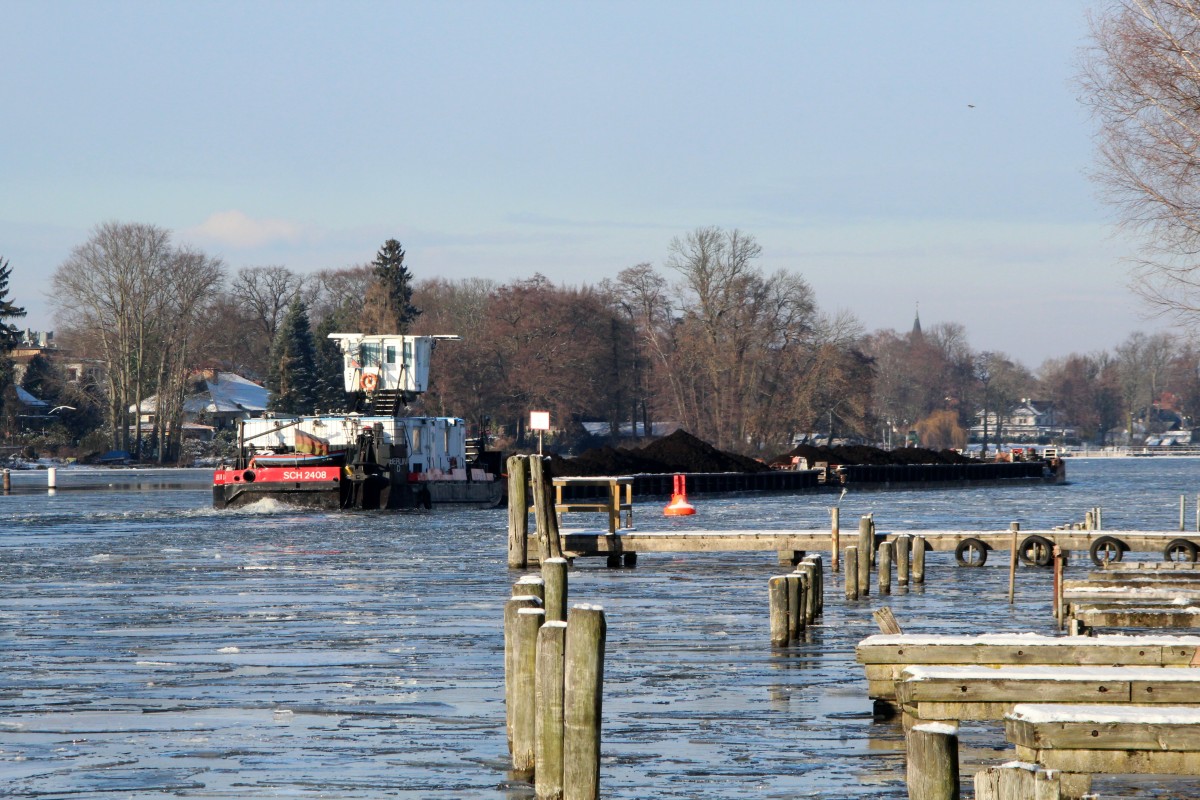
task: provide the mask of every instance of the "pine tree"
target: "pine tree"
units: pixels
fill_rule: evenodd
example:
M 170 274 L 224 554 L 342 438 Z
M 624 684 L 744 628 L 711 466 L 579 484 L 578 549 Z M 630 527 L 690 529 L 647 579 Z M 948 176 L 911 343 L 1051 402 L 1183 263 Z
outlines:
M 371 265 L 380 290 L 370 298 L 382 308 L 364 309 L 365 315 L 373 321 L 376 333 L 394 333 L 405 334 L 421 311 L 412 304 L 412 277 L 404 263 L 405 253 L 400 242 L 390 238 L 381 247 Z
M 8 286 L 11 273 L 11 269 L 8 261 L 0 256 L 0 352 L 7 354 L 20 342 L 20 330 L 15 326 L 4 322 L 4 320 L 25 317 L 26 309 L 15 306 L 8 298 Z
M 315 347 L 308 317 L 307 306 L 297 296 L 292 302 L 278 330 L 271 349 L 267 386 L 270 393 L 269 410 L 289 414 L 304 414 L 313 412 L 317 399 L 317 385 Z
M 332 411 L 344 409 L 348 406 L 348 396 L 344 384 L 342 351 L 337 342 L 327 337 L 330 333 L 343 332 L 348 328 L 343 322 L 343 312 L 337 311 L 326 316 L 317 327 L 315 335 L 315 350 L 316 388 L 317 407 L 323 411 Z

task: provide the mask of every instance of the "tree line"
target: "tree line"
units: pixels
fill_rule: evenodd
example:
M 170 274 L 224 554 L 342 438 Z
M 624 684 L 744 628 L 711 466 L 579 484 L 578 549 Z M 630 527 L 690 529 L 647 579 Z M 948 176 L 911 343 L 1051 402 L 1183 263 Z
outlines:
M 413 276 L 399 241 L 387 240 L 369 263 L 302 274 L 278 264 L 229 270 L 219 259 L 173 242 L 170 232 L 151 225 L 104 223 L 51 276 L 61 343 L 75 356 L 104 362 L 98 383 L 69 382 L 53 364 L 37 358 L 24 373 L 31 392 L 72 409 L 61 415 L 62 436 L 127 450 L 137 458 L 174 461 L 181 451 L 183 405 L 200 369 L 233 371 L 266 384 L 272 411 L 291 414 L 354 409 L 363 400 L 342 390 L 340 354 L 329 332 L 458 334 L 463 340 L 438 343 L 429 388 L 412 413 L 461 416 L 511 447 L 528 446 L 529 411 L 548 410 L 566 442 L 584 439 L 583 421 L 602 422 L 613 440 L 647 435 L 653 422 L 679 425 L 722 449 L 757 455 L 776 455 L 807 435 L 901 446 L 914 433 L 926 447 L 964 447 L 981 410 L 992 422 L 984 440 L 1002 440 L 1007 411 L 1024 397 L 1055 404 L 1059 425 L 1077 441 L 1102 442 L 1115 431 L 1153 430 L 1171 423 L 1164 410 L 1190 416 L 1200 405 L 1200 348 L 1183 336 L 1135 333 L 1111 352 L 1074 353 L 1029 369 L 1001 351 L 975 351 L 960 323 L 868 332 L 852 315 L 823 313 L 808 282 L 792 271 L 765 272 L 758 264 L 762 248 L 753 236 L 738 230 L 701 227 L 671 241 L 660 268 L 642 262 L 594 284 L 559 285 L 540 275 L 508 282 Z M 7 264 L 0 271 L 0 321 L 20 310 L 6 301 Z M 153 423 L 141 427 L 134 411 L 152 398 Z

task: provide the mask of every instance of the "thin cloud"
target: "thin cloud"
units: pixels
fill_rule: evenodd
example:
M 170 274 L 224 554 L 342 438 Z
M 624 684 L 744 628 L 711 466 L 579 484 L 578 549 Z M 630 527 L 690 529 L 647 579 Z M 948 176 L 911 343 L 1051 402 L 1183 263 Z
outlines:
M 231 210 L 212 214 L 200 225 L 187 231 L 191 236 L 234 247 L 258 247 L 279 242 L 295 243 L 301 239 L 303 231 L 299 224 L 282 219 L 253 219 L 241 211 Z

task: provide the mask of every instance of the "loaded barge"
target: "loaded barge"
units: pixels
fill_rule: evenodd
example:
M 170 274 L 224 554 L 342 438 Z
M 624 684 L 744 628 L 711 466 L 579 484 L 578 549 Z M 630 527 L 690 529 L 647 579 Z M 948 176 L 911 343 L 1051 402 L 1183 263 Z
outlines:
M 237 454 L 232 463 L 214 470 L 213 505 L 220 509 L 242 506 L 267 498 L 291 504 L 324 509 L 385 509 L 428 508 L 442 504 L 490 507 L 501 503 L 500 454 L 484 450 L 482 441 L 469 448 L 465 420 L 454 417 L 404 416 L 409 404 L 427 389 L 429 361 L 436 342 L 454 336 L 379 336 L 332 333 L 342 352 L 344 389 L 349 393 L 363 393 L 367 413 L 284 416 L 239 421 Z

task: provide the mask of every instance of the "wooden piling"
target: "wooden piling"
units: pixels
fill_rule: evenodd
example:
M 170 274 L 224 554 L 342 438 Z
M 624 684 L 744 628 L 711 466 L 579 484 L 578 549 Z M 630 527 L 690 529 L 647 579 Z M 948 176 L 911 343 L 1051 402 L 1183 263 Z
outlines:
M 815 603 L 816 613 L 819 614 L 823 612 L 824 602 L 824 587 L 823 558 L 819 555 L 813 555 L 806 556 L 803 563 L 811 564 L 813 568 L 813 577 L 815 581 L 814 597 Z
M 560 800 L 563 793 L 563 734 L 565 649 L 567 623 L 563 621 L 546 621 L 538 632 L 536 660 L 535 791 L 538 800 Z
M 877 561 L 878 583 L 879 591 L 881 595 L 885 595 L 890 594 L 892 574 L 892 558 L 893 546 L 891 542 L 884 542 L 879 544 L 877 551 Z
M 1061 631 L 1063 620 L 1062 596 L 1063 584 L 1063 552 L 1060 546 L 1054 545 L 1052 550 L 1053 558 L 1053 611 L 1056 622 Z
M 545 590 L 545 599 L 546 621 L 565 621 L 567 614 L 568 592 L 568 563 L 566 559 L 561 557 L 547 559 L 541 566 Z
M 3 471 L 3 490 L 6 494 L 11 491 L 11 477 L 10 470 L 6 467 Z
M 540 608 L 523 608 L 518 610 L 514 631 L 512 699 L 513 703 L 512 726 L 513 735 L 512 764 L 514 771 L 525 774 L 531 774 L 535 766 L 536 738 L 536 652 L 538 633 L 545 616 L 544 610 Z
M 911 547 L 912 537 L 906 533 L 896 537 L 894 541 L 895 557 L 897 573 L 898 585 L 902 587 L 909 585 L 911 557 Z
M 840 507 L 836 506 L 831 509 L 831 568 L 832 572 L 838 572 L 840 568 L 839 555 L 840 557 Z M 1198 497 L 1198 530 L 1200 530 L 1200 495 Z M 7 470 L 5 470 L 6 482 L 5 488 L 7 489 Z
M 787 580 L 786 576 L 779 575 L 770 578 L 768 582 L 769 622 L 770 641 L 773 646 L 785 646 L 789 642 L 788 619 Z
M 870 595 L 870 573 L 872 557 L 872 552 L 874 548 L 873 535 L 873 522 L 870 516 L 864 516 L 860 520 L 857 551 L 858 555 L 858 595 L 863 597 Z
M 845 595 L 847 600 L 857 600 L 859 596 L 858 583 L 859 574 L 857 553 L 858 553 L 857 547 L 853 546 L 845 548 Z
M 882 607 L 873 612 L 873 616 L 882 634 L 889 635 L 898 635 L 902 634 L 902 630 L 890 607 Z
M 531 456 L 529 460 L 530 472 L 530 481 L 533 495 L 540 561 L 562 556 L 556 513 L 554 509 L 553 490 L 545 471 L 545 458 Z
M 924 584 L 925 580 L 925 565 L 926 545 L 924 537 L 918 536 L 913 538 L 912 547 L 912 579 L 913 583 L 919 585 Z
M 573 607 L 569 616 L 565 653 L 564 733 L 564 800 L 599 800 L 600 739 L 602 710 L 603 661 L 606 637 L 606 622 L 601 606 L 579 605 Z
M 504 644 L 506 733 L 510 754 L 513 749 L 513 725 L 515 669 L 515 647 L 517 616 L 520 609 L 541 608 L 541 599 L 532 595 L 513 596 L 504 606 Z
M 797 640 L 804 629 L 804 615 L 803 611 L 804 595 L 803 579 L 801 575 L 795 572 L 786 575 L 788 619 L 788 635 L 789 641 Z
M 1179 531 L 1182 532 L 1185 530 L 1185 509 L 1186 495 L 1180 495 L 1179 510 Z
M 1011 540 L 1010 553 L 1009 578 L 1008 599 L 1010 605 L 1014 604 L 1015 600 L 1015 583 L 1018 559 L 1018 545 L 1019 523 L 1014 521 L 1010 523 Z
M 907 753 L 907 785 L 910 800 L 960 800 L 959 778 L 958 739 L 956 726 L 943 723 L 927 723 L 912 727 L 906 735 Z
M 528 475 L 528 456 L 514 455 L 507 459 L 508 480 L 508 568 L 524 569 L 528 563 L 528 499 L 527 495 Z
M 535 575 L 527 575 L 522 577 L 513 584 L 511 595 L 517 597 L 528 595 L 535 596 L 541 601 L 544 607 L 546 596 L 546 587 L 543 578 Z

